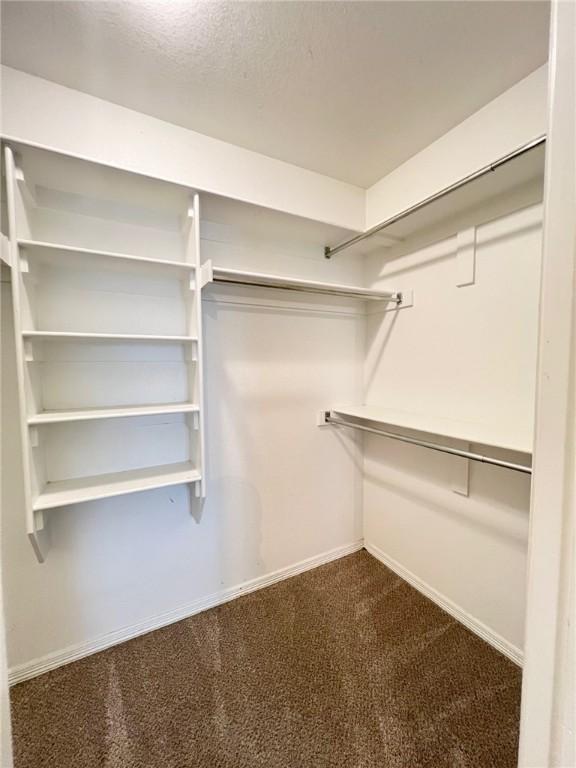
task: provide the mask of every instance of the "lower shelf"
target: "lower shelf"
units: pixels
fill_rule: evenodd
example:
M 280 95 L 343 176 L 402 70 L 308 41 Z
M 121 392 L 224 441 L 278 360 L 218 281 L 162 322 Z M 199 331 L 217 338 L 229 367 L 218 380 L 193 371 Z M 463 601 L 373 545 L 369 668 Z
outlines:
M 340 405 L 332 407 L 332 411 L 339 416 L 356 418 L 380 423 L 388 426 L 416 431 L 446 437 L 467 443 L 484 445 L 531 455 L 533 442 L 532 425 L 528 420 L 521 428 L 513 430 L 500 423 L 488 424 L 426 414 L 416 413 L 370 405 Z
M 200 481 L 201 473 L 189 462 L 180 463 L 154 467 L 48 483 L 33 504 L 33 509 L 37 511 L 142 491 Z

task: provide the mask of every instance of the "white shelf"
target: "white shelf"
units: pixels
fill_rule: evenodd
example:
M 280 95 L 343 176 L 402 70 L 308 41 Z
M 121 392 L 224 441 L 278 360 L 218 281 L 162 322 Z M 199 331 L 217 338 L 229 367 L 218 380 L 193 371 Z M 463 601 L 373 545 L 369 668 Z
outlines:
M 201 474 L 191 463 L 182 463 L 115 473 L 77 479 L 48 483 L 41 494 L 34 500 L 33 509 L 37 511 L 142 491 L 200 481 Z
M 26 339 L 51 340 L 57 340 L 100 341 L 104 342 L 113 341 L 124 341 L 129 342 L 138 341 L 160 343 L 189 343 L 198 341 L 196 336 L 164 335 L 122 334 L 113 334 L 85 332 L 36 331 L 22 330 L 22 337 Z
M 469 183 L 457 188 L 420 208 L 394 212 L 390 218 L 399 217 L 397 221 L 392 221 L 382 229 L 371 234 L 365 239 L 346 247 L 341 253 L 365 255 L 382 248 L 391 248 L 403 241 L 422 236 L 424 242 L 433 242 L 438 237 L 443 238 L 466 227 L 489 221 L 502 215 L 542 201 L 545 158 L 545 147 L 542 143 Z M 332 247 L 340 245 L 331 243 Z
M 196 266 L 192 263 L 136 256 L 123 253 L 96 250 L 60 244 L 30 240 L 18 239 L 19 249 L 24 249 L 27 256 L 31 256 L 35 261 L 52 263 L 56 260 L 77 266 L 91 266 L 104 260 L 110 264 L 125 267 L 152 267 L 163 271 L 189 273 L 194 272 Z
M 13 139 L 11 143 L 20 155 L 28 187 L 32 191 L 43 188 L 90 199 L 110 200 L 122 207 L 134 207 L 154 215 L 173 217 L 175 211 L 185 212 L 189 205 L 192 188 L 175 183 L 103 165 L 84 159 L 44 149 Z M 202 193 L 203 225 L 252 234 L 281 241 L 286 239 L 303 243 L 317 244 L 320 249 L 326 242 L 335 243 L 359 232 L 333 223 L 311 219 L 237 199 L 197 190 Z
M 251 286 L 282 289 L 353 298 L 358 298 L 366 300 L 391 301 L 395 295 L 395 291 L 380 291 L 359 286 L 353 286 L 287 277 L 265 273 L 250 272 L 213 266 L 213 279 L 215 283 L 240 284 Z
M 193 483 L 196 497 L 205 497 L 204 470 L 202 316 L 201 296 L 200 197 L 190 189 L 30 147 L 4 147 L 7 200 L 7 226 L 10 249 L 14 316 L 26 531 L 39 563 L 44 561 L 51 542 L 40 511 L 158 488 Z M 155 316 L 159 333 L 126 327 L 126 318 L 144 318 Z M 107 404 L 100 393 L 117 390 L 126 393 Z M 53 345 L 48 358 L 36 353 L 35 345 Z M 53 319 L 44 324 L 33 321 L 41 315 Z M 106 328 L 96 321 L 106 316 Z M 120 430 L 99 429 L 107 424 Z M 65 362 L 65 374 L 56 366 Z M 94 476 L 100 467 L 108 473 Z M 27 365 L 37 360 L 48 365 Z
M 46 411 L 29 416 L 27 421 L 30 426 L 49 424 L 131 417 L 198 412 L 200 406 L 190 403 L 182 403 L 180 404 L 173 404 L 104 408 L 92 408 Z
M 366 420 L 392 427 L 412 430 L 445 437 L 469 443 L 485 445 L 528 454 L 532 454 L 532 424 L 527 425 L 523 431 L 512 434 L 501 427 L 488 424 L 403 411 L 368 405 L 339 405 L 332 408 L 332 412 L 339 416 Z

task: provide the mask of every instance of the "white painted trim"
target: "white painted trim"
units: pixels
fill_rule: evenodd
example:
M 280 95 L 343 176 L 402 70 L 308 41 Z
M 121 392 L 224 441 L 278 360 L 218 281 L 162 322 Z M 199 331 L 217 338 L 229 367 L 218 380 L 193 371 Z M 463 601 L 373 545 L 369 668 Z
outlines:
M 519 666 L 523 665 L 523 652 L 511 643 L 418 577 L 376 546 L 365 542 L 364 547 L 369 553 L 393 571 L 404 580 L 466 627 Z
M 187 618 L 245 595 L 351 554 L 364 548 L 374 557 L 464 625 L 518 665 L 522 665 L 523 655 L 521 651 L 424 582 L 377 547 L 360 540 L 337 548 L 222 591 L 194 601 L 136 624 L 131 625 L 84 643 L 80 643 L 9 669 L 9 682 L 11 686 L 40 675 L 155 630 Z
M 241 596 L 269 586 L 363 549 L 363 541 L 359 540 L 350 544 L 341 546 L 265 575 L 250 580 L 222 591 L 197 600 L 140 622 L 106 634 L 92 640 L 74 645 L 9 669 L 9 684 L 14 685 L 129 640 L 223 604 Z
M 550 74 L 544 200 L 543 250 L 536 394 L 536 412 L 528 555 L 525 636 L 525 662 L 523 678 L 518 765 L 522 768 L 558 768 L 576 765 L 576 686 L 574 621 L 575 617 L 574 585 L 576 581 L 576 357 L 576 223 L 574 217 L 576 200 L 576 4 L 553 0 L 551 10 Z

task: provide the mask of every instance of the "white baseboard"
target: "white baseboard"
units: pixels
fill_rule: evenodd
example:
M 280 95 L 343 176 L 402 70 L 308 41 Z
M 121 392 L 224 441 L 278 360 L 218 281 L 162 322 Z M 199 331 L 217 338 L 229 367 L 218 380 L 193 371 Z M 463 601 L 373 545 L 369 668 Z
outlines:
M 284 568 L 192 602 L 138 623 L 101 636 L 93 640 L 78 644 L 11 668 L 9 672 L 9 684 L 13 685 L 142 635 L 230 601 L 238 597 L 268 586 L 358 551 L 364 547 L 368 552 L 477 635 L 519 665 L 523 663 L 523 652 L 417 577 L 377 547 L 362 541 L 358 541 L 309 558 Z
M 334 549 L 273 572 L 242 583 L 236 586 L 194 601 L 171 611 L 163 613 L 119 630 L 101 636 L 89 641 L 70 646 L 64 649 L 14 667 L 9 670 L 9 684 L 13 685 L 142 635 L 189 617 L 247 594 L 358 551 L 363 548 L 363 540 Z
M 502 653 L 519 666 L 523 665 L 523 651 L 518 648 L 468 613 L 459 606 L 443 595 L 374 545 L 364 542 L 364 547 L 368 552 L 416 589 L 493 647 Z

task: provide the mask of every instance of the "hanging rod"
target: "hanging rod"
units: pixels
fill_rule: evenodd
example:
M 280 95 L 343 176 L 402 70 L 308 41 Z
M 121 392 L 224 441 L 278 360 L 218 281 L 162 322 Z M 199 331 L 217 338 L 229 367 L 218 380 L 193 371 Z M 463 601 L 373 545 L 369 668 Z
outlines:
M 398 304 L 402 302 L 402 293 L 391 291 L 381 291 L 355 286 L 351 286 L 285 277 L 261 273 L 248 272 L 212 266 L 212 280 L 217 283 L 232 284 L 240 284 L 255 287 L 274 288 L 278 289 L 336 296 L 369 300 L 389 301 Z
M 370 237 L 384 229 L 403 219 L 475 180 L 494 171 L 505 164 L 542 144 L 546 142 L 546 135 L 541 135 L 500 158 L 491 164 L 480 169 L 450 185 L 401 212 L 378 224 L 362 233 L 351 238 L 333 247 L 326 246 L 324 250 L 325 255 L 328 259 L 347 248 Z
M 478 462 L 489 464 L 528 474 L 532 472 L 531 467 L 481 455 L 476 453 L 459 449 L 390 432 L 365 426 L 339 419 L 335 419 L 328 411 L 325 416 L 325 422 L 337 426 L 347 427 L 408 443 L 440 452 L 454 455 Z

